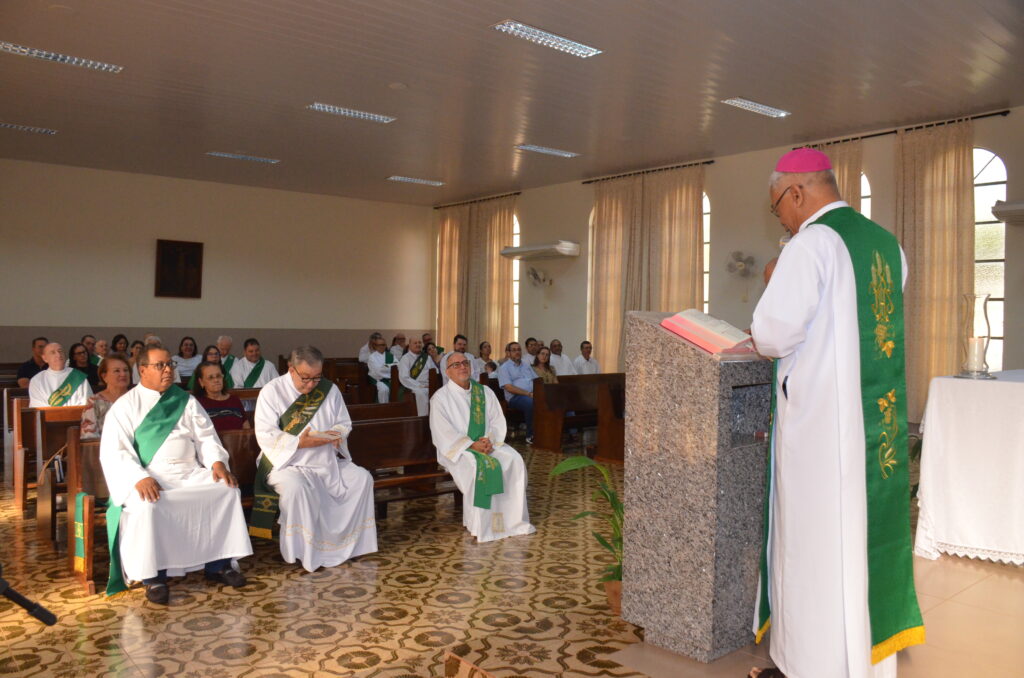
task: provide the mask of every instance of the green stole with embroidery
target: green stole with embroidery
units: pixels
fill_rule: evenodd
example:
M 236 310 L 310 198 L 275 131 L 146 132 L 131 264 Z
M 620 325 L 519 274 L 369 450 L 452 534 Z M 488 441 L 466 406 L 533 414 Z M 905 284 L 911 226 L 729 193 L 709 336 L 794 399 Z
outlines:
M 474 507 L 490 510 L 493 496 L 504 492 L 501 465 L 493 456 L 483 454 L 471 449 L 467 449 L 476 459 L 477 472 L 475 480 L 474 501 Z M 485 436 L 486 430 L 486 401 L 484 388 L 478 381 L 470 380 L 470 416 L 467 436 L 474 442 Z
M 189 394 L 176 385 L 172 385 L 160 398 L 154 406 L 146 415 L 135 431 L 133 446 L 143 468 L 147 467 L 180 419 L 189 400 Z M 123 577 L 119 548 L 119 523 L 123 507 L 111 503 L 106 512 L 106 523 L 110 556 L 110 565 L 106 595 L 110 596 L 128 589 Z
M 427 360 L 427 352 L 422 350 L 410 368 L 410 375 L 412 379 L 417 380 L 425 365 Z
M 78 388 L 86 380 L 87 375 L 76 368 L 72 368 L 70 373 L 56 390 L 52 392 L 48 399 L 48 406 L 54 407 L 58 407 L 66 405 Z
M 273 533 L 279 508 L 278 495 L 270 485 L 268 479 L 269 474 L 273 469 L 273 465 L 266 454 L 261 454 L 254 483 L 254 498 L 248 534 L 257 538 L 273 539 Z M 323 378 L 309 394 L 300 394 L 279 418 L 278 424 L 282 431 L 297 437 L 316 414 L 328 395 L 333 384 L 330 380 Z
M 857 298 L 862 409 L 864 418 L 867 509 L 868 602 L 871 630 L 871 660 L 875 664 L 904 648 L 925 642 L 925 634 L 914 586 L 909 511 L 909 486 L 901 248 L 894 236 L 848 206 L 831 210 L 815 221 L 836 231 L 848 250 L 854 274 Z M 767 598 L 766 552 L 763 556 L 758 641 L 768 627 L 770 613 Z M 766 513 L 771 508 L 766 487 Z
M 262 373 L 266 359 L 261 358 L 254 366 L 250 373 L 247 376 L 244 381 L 243 387 L 247 389 L 254 388 L 257 381 Z

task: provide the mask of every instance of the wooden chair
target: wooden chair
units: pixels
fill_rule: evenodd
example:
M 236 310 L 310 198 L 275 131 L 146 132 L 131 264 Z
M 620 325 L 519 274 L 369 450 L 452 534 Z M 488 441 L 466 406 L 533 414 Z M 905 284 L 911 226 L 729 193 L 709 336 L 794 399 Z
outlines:
M 624 464 L 624 427 L 625 385 L 615 382 L 605 382 L 598 385 L 598 411 L 596 460 L 603 463 Z

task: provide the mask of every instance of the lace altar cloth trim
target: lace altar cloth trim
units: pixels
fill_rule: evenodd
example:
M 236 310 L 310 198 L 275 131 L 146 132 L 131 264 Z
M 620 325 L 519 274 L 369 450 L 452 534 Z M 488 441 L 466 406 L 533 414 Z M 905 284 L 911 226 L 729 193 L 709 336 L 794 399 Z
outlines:
M 940 552 L 961 557 L 966 557 L 1008 564 L 1019 565 L 1024 565 L 1024 554 L 962 546 L 955 545 L 942 542 L 934 542 L 934 549 Z

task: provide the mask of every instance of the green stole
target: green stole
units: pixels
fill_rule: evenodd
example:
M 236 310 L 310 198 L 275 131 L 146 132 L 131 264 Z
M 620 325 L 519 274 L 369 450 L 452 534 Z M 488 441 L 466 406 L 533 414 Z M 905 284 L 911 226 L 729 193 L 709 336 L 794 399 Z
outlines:
M 85 373 L 76 368 L 72 368 L 71 371 L 62 383 L 56 390 L 52 392 L 48 399 L 48 405 L 54 407 L 64 406 L 70 399 L 82 383 L 86 380 L 87 376 Z
M 229 355 L 221 358 L 221 363 L 224 369 L 225 373 L 229 375 L 232 367 L 236 359 L 235 355 Z
M 909 646 L 925 642 L 925 631 L 914 588 L 909 511 L 909 487 L 902 276 L 902 260 L 896 237 L 849 207 L 841 207 L 828 212 L 815 221 L 832 229 L 841 237 L 848 251 L 855 276 L 860 352 L 861 393 L 864 421 L 867 505 L 868 600 L 871 631 L 871 657 L 873 665 Z M 763 554 L 758 640 L 767 628 L 770 613 L 767 602 L 767 570 Z
M 98 366 L 101 362 L 101 357 L 95 354 L 91 354 L 89 358 L 90 363 L 94 366 Z
M 143 468 L 147 467 L 180 419 L 189 400 L 189 394 L 176 385 L 172 385 L 160 398 L 135 430 L 133 446 Z M 123 577 L 119 551 L 119 523 L 123 507 L 110 503 L 106 512 L 106 523 L 110 556 L 110 565 L 106 595 L 110 596 L 128 589 Z
M 504 492 L 501 465 L 493 456 L 483 454 L 467 447 L 467 452 L 471 453 L 476 459 L 477 470 L 473 503 L 475 507 L 490 510 L 493 496 Z M 484 388 L 478 381 L 470 380 L 470 416 L 467 436 L 474 442 L 485 436 L 486 430 L 486 401 Z
M 410 368 L 410 375 L 413 380 L 418 379 L 418 377 L 422 371 L 426 363 L 427 357 L 426 351 L 421 351 L 419 355 Z
M 222 363 L 220 364 L 224 380 L 224 385 L 223 390 L 226 391 L 233 387 L 233 381 L 227 368 Z M 196 370 L 191 376 L 187 385 L 187 390 L 190 392 L 194 391 L 198 370 L 198 366 Z
M 250 521 L 249 532 L 251 536 L 267 539 L 273 539 L 273 531 L 279 507 L 278 500 L 279 496 L 270 485 L 268 481 L 269 474 L 273 469 L 273 465 L 266 454 L 261 454 L 254 483 L 254 500 Z M 279 418 L 278 424 L 282 431 L 297 437 L 316 414 L 328 395 L 333 383 L 324 377 L 309 394 L 300 394 Z
M 262 373 L 266 359 L 261 358 L 254 366 L 252 370 L 245 379 L 243 386 L 244 388 L 249 389 L 254 388 L 254 385 Z

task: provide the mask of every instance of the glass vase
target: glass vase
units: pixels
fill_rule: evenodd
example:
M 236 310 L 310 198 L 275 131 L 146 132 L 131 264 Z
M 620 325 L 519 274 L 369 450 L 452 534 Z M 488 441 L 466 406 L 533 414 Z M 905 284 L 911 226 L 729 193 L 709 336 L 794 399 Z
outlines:
M 963 294 L 961 314 L 963 322 L 961 353 L 963 359 L 961 372 L 957 376 L 961 378 L 982 379 L 995 379 L 988 371 L 986 355 L 990 339 L 991 332 L 987 309 L 990 294 Z

